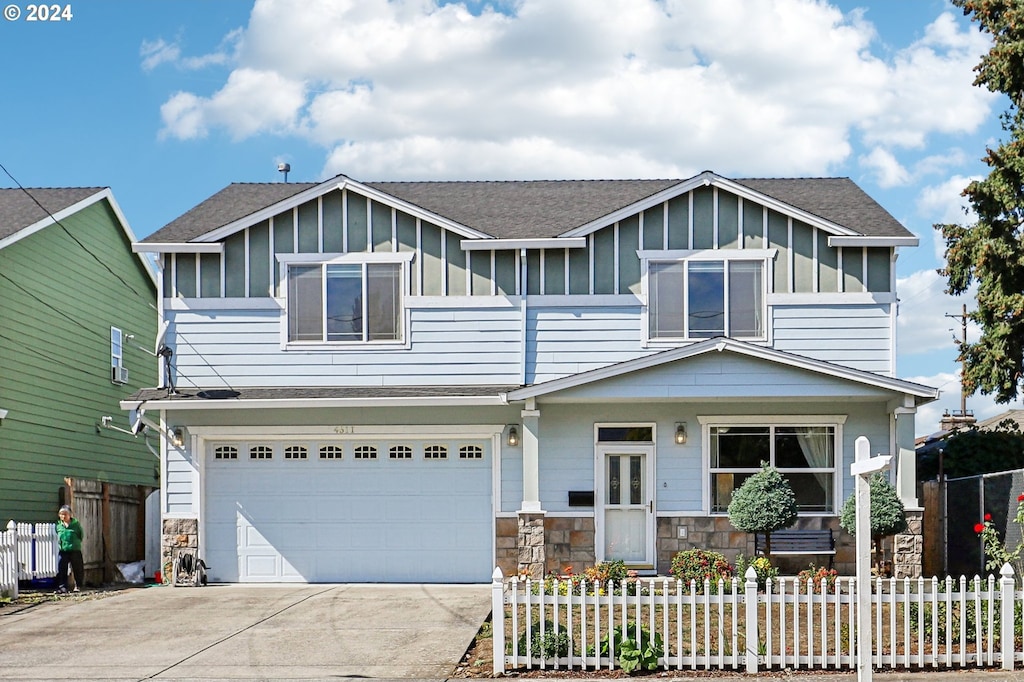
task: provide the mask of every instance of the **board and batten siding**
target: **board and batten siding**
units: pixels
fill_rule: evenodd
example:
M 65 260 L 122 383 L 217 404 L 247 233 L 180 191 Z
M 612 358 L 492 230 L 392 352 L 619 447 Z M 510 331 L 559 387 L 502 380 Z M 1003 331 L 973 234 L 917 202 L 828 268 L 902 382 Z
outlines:
M 135 254 L 109 203 L 102 199 L 61 220 L 62 226 L 48 226 L 0 250 L 0 408 L 10 411 L 0 430 L 0 518 L 29 522 L 52 521 L 55 516 L 59 490 L 66 477 L 151 486 L 159 486 L 157 461 L 140 439 L 99 427 L 102 416 L 111 416 L 117 425 L 128 426 L 118 402 L 141 387 L 157 383 L 156 360 L 130 342 L 124 344 L 124 365 L 129 371 L 128 385 L 111 383 L 111 325 L 135 336 L 135 343 L 151 348 L 156 336 L 155 285 Z
M 462 251 L 459 234 L 349 190 L 335 190 L 223 238 L 224 255 L 182 253 L 164 255 L 164 290 L 169 298 L 267 297 L 281 295 L 280 268 L 275 255 L 290 253 L 384 253 L 415 252 L 408 292 L 413 296 L 617 295 L 640 294 L 643 271 L 637 251 L 771 249 L 778 251 L 769 290 L 775 293 L 890 292 L 892 248 L 830 247 L 824 231 L 718 188 L 700 187 L 600 228 L 589 235 L 584 249 L 544 249 L 528 251 L 525 281 L 521 281 L 516 250 Z

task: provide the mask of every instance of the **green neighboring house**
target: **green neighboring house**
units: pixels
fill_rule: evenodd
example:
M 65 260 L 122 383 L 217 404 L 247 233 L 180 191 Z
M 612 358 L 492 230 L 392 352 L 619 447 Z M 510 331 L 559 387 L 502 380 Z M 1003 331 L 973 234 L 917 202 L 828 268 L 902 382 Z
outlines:
M 12 519 L 23 523 L 54 520 L 60 488 L 66 477 L 159 487 L 159 464 L 142 436 L 134 437 L 118 402 L 142 387 L 156 385 L 158 363 L 148 350 L 154 347 L 157 330 L 155 277 L 146 257 L 131 250 L 135 238 L 109 188 L 0 189 L 0 526 Z M 105 428 L 104 422 L 123 430 Z

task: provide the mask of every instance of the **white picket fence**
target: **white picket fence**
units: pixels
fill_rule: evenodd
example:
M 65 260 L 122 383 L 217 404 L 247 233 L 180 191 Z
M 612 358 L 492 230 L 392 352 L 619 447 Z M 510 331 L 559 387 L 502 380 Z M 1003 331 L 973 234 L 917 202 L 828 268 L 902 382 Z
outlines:
M 619 631 L 642 649 L 657 636 L 662 644 L 655 661 L 658 670 L 726 670 L 755 672 L 773 669 L 856 669 L 856 579 L 840 577 L 822 592 L 811 582 L 788 577 L 768 582 L 760 592 L 751 568 L 744 582 L 718 583 L 717 595 L 706 582 L 702 593 L 670 578 L 634 579 L 598 589 L 569 581 L 505 580 L 496 568 L 492 585 L 494 674 L 519 669 L 591 669 L 620 667 L 620 640 L 607 634 Z M 1012 568 L 1005 564 L 1000 577 L 947 579 L 876 579 L 872 581 L 872 662 L 876 669 L 999 667 L 1009 670 L 1024 659 L 1021 643 L 1021 614 L 1024 610 L 1024 590 L 1017 590 Z
M 54 523 L 17 523 L 11 519 L 5 531 L 0 531 L 0 594 L 14 598 L 18 596 L 19 580 L 28 580 L 57 576 L 58 543 Z

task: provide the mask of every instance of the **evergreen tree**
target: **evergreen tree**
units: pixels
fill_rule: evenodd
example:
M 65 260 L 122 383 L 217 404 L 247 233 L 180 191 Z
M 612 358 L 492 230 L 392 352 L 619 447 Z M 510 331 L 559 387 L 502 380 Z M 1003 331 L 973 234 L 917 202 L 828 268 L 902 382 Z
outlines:
M 963 388 L 966 393 L 994 394 L 997 402 L 1011 402 L 1024 392 L 1024 227 L 1024 113 L 1024 4 L 1019 0 L 951 0 L 979 25 L 979 29 L 992 37 L 993 45 L 977 66 L 974 84 L 1008 96 L 1009 108 L 1002 116 L 1002 127 L 1009 135 L 1009 141 L 987 151 L 984 161 L 992 169 L 986 178 L 970 183 L 963 192 L 977 215 L 977 223 L 971 226 L 937 225 L 946 243 L 946 267 L 939 271 L 948 281 L 947 293 L 964 294 L 974 281 L 978 282 L 977 309 L 968 316 L 981 327 L 982 333 L 977 343 L 961 343 L 959 359 L 963 364 Z
M 876 473 L 870 478 L 870 532 L 875 551 L 876 567 L 880 568 L 883 558 L 881 541 L 886 537 L 903 532 L 907 527 L 904 507 L 895 488 L 884 474 Z M 852 494 L 845 500 L 840 519 L 840 526 L 852 535 L 856 535 L 856 495 Z
M 771 553 L 771 532 L 792 526 L 796 522 L 798 512 L 795 495 L 790 485 L 774 467 L 770 467 L 767 462 L 762 462 L 761 470 L 747 479 L 740 488 L 734 491 L 727 512 L 733 526 L 746 533 L 765 533 L 765 555 L 770 561 Z

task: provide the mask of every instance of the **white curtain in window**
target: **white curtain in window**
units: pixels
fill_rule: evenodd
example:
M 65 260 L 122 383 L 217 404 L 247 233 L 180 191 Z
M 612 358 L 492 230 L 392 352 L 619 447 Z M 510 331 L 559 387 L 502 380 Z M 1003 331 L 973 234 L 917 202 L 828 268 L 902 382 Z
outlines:
M 833 436 L 829 428 L 812 428 L 796 429 L 797 440 L 802 453 L 810 468 L 820 469 L 833 467 L 832 448 Z M 815 477 L 820 485 L 828 492 L 831 479 L 828 473 L 820 472 L 815 472 Z

